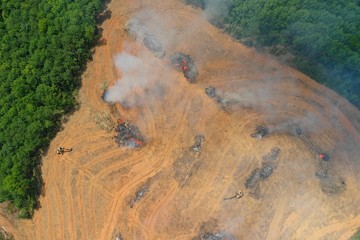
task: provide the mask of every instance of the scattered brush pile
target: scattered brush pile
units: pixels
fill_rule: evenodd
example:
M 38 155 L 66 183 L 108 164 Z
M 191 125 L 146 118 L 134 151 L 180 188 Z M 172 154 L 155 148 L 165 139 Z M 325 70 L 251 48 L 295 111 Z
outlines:
M 208 96 L 208 97 L 212 99 L 221 98 L 217 95 L 216 90 L 214 87 L 210 86 L 206 88 L 205 87 L 205 92 Z
M 329 194 L 336 194 L 340 193 L 344 191 L 346 186 L 345 180 L 336 173 L 332 167 L 330 160 L 330 156 L 321 149 L 308 137 L 304 135 L 302 130 L 299 126 L 289 127 L 289 132 L 300 140 L 312 154 L 317 161 L 317 169 L 315 175 L 319 180 L 321 189 L 324 193 Z
M 200 231 L 197 236 L 192 238 L 192 240 L 223 240 L 227 239 L 228 240 L 232 239 L 236 239 L 235 236 L 234 236 L 228 232 L 224 231 L 217 232 L 206 230 L 208 231 Z
M 143 42 L 145 46 L 146 47 L 151 51 L 153 52 L 156 57 L 163 58 L 165 55 L 165 50 L 164 50 L 161 42 L 152 34 L 146 33 L 143 39 Z
M 171 63 L 175 66 L 178 71 L 182 71 L 185 77 L 189 83 L 196 83 L 198 73 L 197 69 L 193 60 L 190 56 L 183 53 L 176 53 L 172 55 L 171 54 L 170 59 Z
M 260 180 L 265 180 L 271 176 L 273 172 L 276 167 L 276 160 L 277 160 L 279 156 L 281 151 L 280 148 L 276 147 L 271 150 L 271 152 L 263 156 L 262 159 L 263 160 L 261 168 L 256 168 L 254 169 L 246 180 L 245 185 L 246 188 L 251 190 L 249 194 L 255 198 L 259 198 L 260 184 Z
M 201 134 L 197 134 L 194 139 L 195 141 L 195 142 L 190 148 L 191 151 L 196 152 L 201 152 L 202 144 L 204 143 L 205 139 L 205 137 Z
M 211 218 L 205 222 L 201 224 L 196 236 L 195 236 L 190 239 L 195 240 L 220 240 L 225 239 L 229 240 L 232 239 L 236 239 L 234 235 L 227 231 L 221 230 L 220 230 L 218 226 L 218 220 L 214 218 Z
M 174 161 L 173 166 L 174 178 L 178 183 L 180 188 L 182 188 L 188 181 L 199 169 L 201 165 L 201 161 L 200 161 L 198 153 L 200 153 L 202 149 L 203 145 L 205 141 L 205 136 L 201 134 L 197 134 L 194 138 L 194 144 L 192 145 L 180 154 L 178 158 Z
M 165 56 L 165 51 L 162 44 L 157 37 L 153 34 L 148 32 L 148 30 L 145 25 L 143 21 L 137 18 L 132 18 L 132 19 L 128 21 L 125 25 L 125 31 L 134 39 L 139 42 L 143 42 L 144 46 L 154 53 L 155 56 L 161 58 Z
M 321 189 L 324 193 L 331 194 L 336 194 L 340 193 L 344 191 L 346 186 L 345 180 L 339 176 L 338 175 L 333 169 L 329 161 L 327 161 L 319 160 L 317 166 L 317 170 L 315 174 L 315 175 L 320 181 L 320 185 Z
M 256 129 L 256 131 L 250 135 L 251 137 L 256 139 L 259 140 L 260 140 L 265 137 L 268 137 L 269 133 L 269 129 L 265 127 L 261 126 L 257 126 Z
M 119 125 L 115 128 L 116 132 L 118 132 L 116 136 L 115 137 L 116 141 L 119 145 L 120 146 L 124 146 L 130 148 L 140 148 L 144 146 L 145 144 L 145 140 L 144 138 L 137 127 L 133 124 L 129 123 L 122 118 L 121 117 L 118 121 Z
M 151 188 L 152 185 L 159 175 L 157 174 L 156 174 L 150 178 L 147 179 L 143 184 L 138 187 L 134 195 L 131 196 L 128 202 L 129 207 L 132 208 L 133 208 L 135 204 L 139 202 L 140 200 L 144 198 L 147 193 L 150 192 Z
M 229 113 L 229 102 L 225 101 L 225 99 L 219 96 L 217 93 L 215 88 L 211 86 L 205 88 L 205 92 L 209 98 L 213 99 L 217 104 L 220 109 L 225 112 Z
M 145 25 L 143 21 L 137 18 L 131 18 L 125 25 L 125 30 L 132 38 L 136 40 L 140 39 L 142 40 L 146 32 L 146 30 Z
M 254 189 L 258 188 L 260 176 L 259 173 L 260 173 L 260 169 L 259 168 L 255 168 L 248 177 L 245 182 L 245 187 L 248 189 Z
M 139 188 L 135 194 L 136 195 L 132 198 L 130 200 L 128 204 L 129 204 L 130 208 L 133 208 L 136 202 L 140 201 L 144 196 L 148 191 L 149 193 L 149 188 L 148 184 L 145 184 Z
M 223 239 L 221 234 L 219 233 L 214 233 L 216 234 L 209 232 L 205 232 L 207 233 L 204 233 L 201 237 L 202 240 L 219 240 Z
M 281 148 L 276 147 L 274 148 L 272 148 L 270 153 L 262 157 L 262 160 L 265 161 L 273 161 L 277 159 L 279 155 L 281 150 L 279 149 Z

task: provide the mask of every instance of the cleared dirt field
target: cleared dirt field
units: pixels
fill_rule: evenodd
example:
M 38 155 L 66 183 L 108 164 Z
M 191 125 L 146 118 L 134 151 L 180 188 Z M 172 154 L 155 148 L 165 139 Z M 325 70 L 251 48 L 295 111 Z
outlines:
M 69 119 L 52 143 L 43 161 L 44 195 L 40 200 L 41 206 L 32 220 L 9 220 L 3 211 L 0 216 L 0 225 L 19 239 L 115 239 L 116 233 L 121 233 L 124 239 L 191 239 L 206 232 L 221 233 L 224 239 L 287 239 L 337 239 L 348 239 L 360 226 L 360 113 L 343 98 L 304 75 L 236 42 L 208 23 L 200 11 L 176 1 L 141 0 L 127 1 L 114 0 L 108 5 L 113 15 L 103 25 L 103 45 L 97 47 L 85 73 L 79 99 L 81 106 Z M 116 55 L 125 51 L 140 58 L 146 69 L 146 80 L 128 91 L 131 105 L 128 110 L 116 104 L 118 112 L 137 125 L 146 138 L 147 145 L 140 149 L 120 148 L 114 141 L 115 132 L 104 129 L 117 119 L 116 112 L 101 98 L 105 81 L 111 86 L 124 75 L 115 65 Z M 309 140 L 330 155 L 329 169 L 342 179 L 344 190 L 336 194 L 327 194 L 322 191 L 320 179 L 315 176 L 318 162 L 299 138 L 284 131 L 293 124 L 298 124 Z M 142 44 L 136 42 L 124 32 L 124 24 L 134 16 L 140 18 L 161 41 L 166 52 L 165 58 L 158 58 Z M 189 84 L 180 73 L 171 67 L 169 56 L 178 51 L 190 54 L 198 68 L 199 75 L 197 84 Z M 258 182 L 254 189 L 244 187 L 253 169 L 262 167 L 263 157 L 276 147 L 281 149 L 271 176 Z M 229 103 L 225 112 L 215 102 L 204 93 L 207 86 L 215 87 L 219 95 Z M 257 125 L 267 126 L 270 132 L 269 137 L 258 140 L 250 137 Z M 206 137 L 200 153 L 189 151 L 198 132 Z M 145 186 L 148 190 L 131 208 L 129 202 L 140 188 Z M 54 150 L 59 146 L 74 148 L 73 152 L 57 155 Z M 239 189 L 244 192 L 243 198 L 223 201 L 223 198 L 234 195 Z

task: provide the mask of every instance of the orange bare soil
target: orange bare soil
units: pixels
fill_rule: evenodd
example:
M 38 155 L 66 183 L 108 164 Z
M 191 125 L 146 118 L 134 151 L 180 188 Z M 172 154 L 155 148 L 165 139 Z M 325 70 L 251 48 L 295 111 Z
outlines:
M 201 11 L 185 5 L 180 1 L 149 0 L 119 1 L 114 0 L 108 5 L 113 15 L 103 23 L 103 45 L 97 47 L 84 75 L 79 100 L 81 107 L 69 119 L 53 141 L 43 161 L 44 195 L 40 198 L 41 208 L 36 211 L 32 220 L 10 220 L 3 211 L 0 217 L 0 224 L 17 239 L 93 239 L 100 240 L 115 239 L 116 234 L 121 233 L 123 239 L 190 239 L 208 232 L 219 233 L 226 239 L 327 239 L 348 239 L 360 226 L 360 113 L 342 97 L 302 74 L 234 41 L 230 37 L 208 23 L 202 15 Z M 112 138 L 116 134 L 114 130 L 108 131 L 117 120 L 117 112 L 101 99 L 101 85 L 107 81 L 111 87 L 123 75 L 115 65 L 114 57 L 125 49 L 135 56 L 141 54 L 149 68 L 147 86 L 153 94 L 137 88 L 136 103 L 126 109 L 116 103 L 118 112 L 138 127 L 146 139 L 146 146 L 140 149 L 128 149 L 118 146 Z M 332 194 L 322 191 L 320 178 L 315 176 L 319 162 L 298 137 L 280 130 L 296 122 L 311 142 L 330 155 L 329 169 L 339 177 L 342 191 Z M 160 37 L 166 52 L 165 58 L 158 58 L 141 43 L 136 43 L 124 30 L 125 23 L 139 12 L 145 24 L 159 26 L 151 29 L 156 34 L 168 34 L 169 38 Z M 198 82 L 190 85 L 180 73 L 171 67 L 169 56 L 178 51 L 191 55 L 199 71 Z M 254 169 L 262 167 L 263 157 L 276 147 L 280 149 L 272 175 L 257 182 L 255 188 L 246 188 L 245 183 Z M 214 100 L 206 95 L 204 89 L 209 86 L 215 87 L 219 95 L 229 102 L 229 110 L 223 111 Z M 269 137 L 258 140 L 250 137 L 257 125 L 264 125 L 271 131 Z M 199 154 L 188 150 L 199 132 L 206 137 Z M 130 207 L 130 203 L 141 187 L 146 187 L 145 194 Z M 56 155 L 57 146 L 73 148 L 72 152 Z M 241 199 L 222 200 L 234 195 L 241 189 L 245 194 Z

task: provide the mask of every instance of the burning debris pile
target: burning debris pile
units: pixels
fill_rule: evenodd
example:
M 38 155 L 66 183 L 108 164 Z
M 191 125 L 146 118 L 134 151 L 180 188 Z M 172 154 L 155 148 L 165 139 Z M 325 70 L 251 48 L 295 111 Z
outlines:
M 287 129 L 287 133 L 288 133 L 293 136 L 298 138 L 312 154 L 316 160 L 330 161 L 330 155 L 322 150 L 322 149 L 313 142 L 309 137 L 304 134 L 302 128 L 300 127 L 296 124 L 290 124 Z
M 196 78 L 197 80 L 198 73 L 197 69 L 193 60 L 190 56 L 183 53 L 176 53 L 172 55 L 171 54 L 170 59 L 172 64 L 176 67 L 178 71 L 182 71 L 185 77 L 189 83 L 196 83 Z
M 128 203 L 131 209 L 132 208 L 133 208 L 136 202 L 140 201 L 149 190 L 149 185 L 150 184 L 146 183 L 137 190 L 134 197 L 132 197 Z
M 214 100 L 217 104 L 220 109 L 225 112 L 229 112 L 228 106 L 229 108 L 229 103 L 223 98 L 218 95 L 215 88 L 211 86 L 210 86 L 206 88 L 205 87 L 205 92 L 209 97 L 210 98 Z
M 252 133 L 250 136 L 255 139 L 260 140 L 265 137 L 268 137 L 269 133 L 269 129 L 265 127 L 261 126 L 257 126 L 256 128 L 256 132 Z
M 130 148 L 140 148 L 144 146 L 145 142 L 144 138 L 137 127 L 136 126 L 132 124 L 127 122 L 124 118 L 120 118 L 118 121 L 118 125 L 115 130 L 119 133 L 115 137 L 116 141 L 120 146 L 124 146 Z
M 303 132 L 302 128 L 296 125 L 293 126 L 289 126 L 288 128 L 288 132 L 292 135 L 296 137 L 301 140 L 308 150 L 313 154 L 314 158 L 318 159 L 319 160 L 329 161 L 330 159 L 330 155 L 324 152 L 309 138 L 304 135 Z
M 190 148 L 191 151 L 196 152 L 201 152 L 202 144 L 204 143 L 205 139 L 205 137 L 201 134 L 197 134 L 194 139 L 195 141 L 195 142 Z
M 276 147 L 272 149 L 271 148 L 271 152 L 263 156 L 262 159 L 263 160 L 261 168 L 256 168 L 254 169 L 246 180 L 245 184 L 245 188 L 253 190 L 248 194 L 256 198 L 259 198 L 260 184 L 260 180 L 264 180 L 270 177 L 276 167 L 276 160 L 277 160 L 279 156 L 281 151 L 280 148 Z
M 314 158 L 318 159 L 319 160 L 329 161 L 330 160 L 330 156 L 326 153 L 321 150 L 312 140 L 302 134 L 303 135 L 298 135 L 298 137 L 304 144 L 309 151 L 313 154 Z
M 346 184 L 344 179 L 337 175 L 337 174 L 333 169 L 331 165 L 330 158 L 329 154 L 326 153 L 322 150 L 308 137 L 304 135 L 302 129 L 297 126 L 289 127 L 289 132 L 294 136 L 301 140 L 301 141 L 312 154 L 317 161 L 317 170 L 315 176 L 319 179 L 320 183 L 321 190 L 325 193 L 330 194 L 336 194 L 340 193 L 345 190 Z
M 143 21 L 137 18 L 132 18 L 132 19 L 128 21 L 125 25 L 125 30 L 131 37 L 139 42 L 143 41 L 143 43 L 149 50 L 153 52 L 155 56 L 161 58 L 165 56 L 165 51 L 163 47 L 161 42 L 158 40 L 154 34 L 149 33 Z
M 336 194 L 340 193 L 345 190 L 346 185 L 345 180 L 337 175 L 335 171 L 331 168 L 330 162 L 326 161 L 318 161 L 317 171 L 316 171 L 315 175 L 320 181 L 320 185 L 321 189 L 324 193 L 331 194 Z

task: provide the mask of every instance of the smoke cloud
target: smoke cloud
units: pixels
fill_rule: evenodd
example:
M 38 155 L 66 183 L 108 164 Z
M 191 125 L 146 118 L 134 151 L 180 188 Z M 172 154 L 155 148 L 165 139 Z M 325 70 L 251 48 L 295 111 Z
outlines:
M 150 83 L 149 72 L 148 66 L 145 64 L 140 56 L 134 56 L 127 52 L 123 52 L 118 54 L 114 58 L 115 66 L 121 71 L 122 77 L 116 82 L 114 86 L 110 87 L 107 91 L 105 95 L 105 100 L 109 102 L 117 102 L 129 104 L 131 105 L 136 104 L 136 99 L 130 95 L 136 96 L 134 95 L 139 94 L 144 91 L 144 88 Z
M 209 21 L 210 22 L 216 26 L 221 27 L 224 25 L 226 16 L 229 14 L 232 4 L 232 0 L 206 0 L 205 5 L 204 12 L 206 17 Z
M 151 100 L 150 96 L 161 96 L 163 88 L 166 85 L 170 83 L 165 81 L 169 79 L 165 77 L 171 70 L 166 64 L 161 63 L 161 61 L 145 49 L 134 51 L 137 47 L 135 44 L 126 44 L 125 50 L 119 53 L 114 56 L 114 63 L 116 68 L 121 75 L 114 85 L 108 88 L 104 95 L 104 100 L 108 102 L 117 102 L 125 106 L 132 107 L 141 105 L 145 96 L 147 101 Z
M 159 13 L 152 9 L 146 9 L 137 12 L 131 17 L 124 28 L 135 43 L 127 43 L 124 51 L 115 55 L 114 60 L 115 65 L 121 76 L 116 83 L 107 90 L 104 95 L 104 99 L 109 102 L 117 102 L 130 107 L 141 105 L 141 97 L 146 96 L 148 102 L 150 96 L 157 96 L 163 93 L 164 85 L 174 84 L 176 80 L 168 77 L 177 71 L 170 65 L 168 60 L 171 54 L 178 52 L 182 52 L 185 39 L 196 37 L 197 31 L 203 24 L 207 24 L 206 19 L 200 14 L 195 21 L 190 22 L 180 29 L 175 25 L 169 23 L 176 23 L 173 19 L 172 15 Z M 195 60 L 198 69 L 201 64 L 201 59 L 195 57 L 201 55 L 201 51 L 196 51 L 192 50 L 191 53 Z M 147 46 L 145 41 L 150 39 Z

